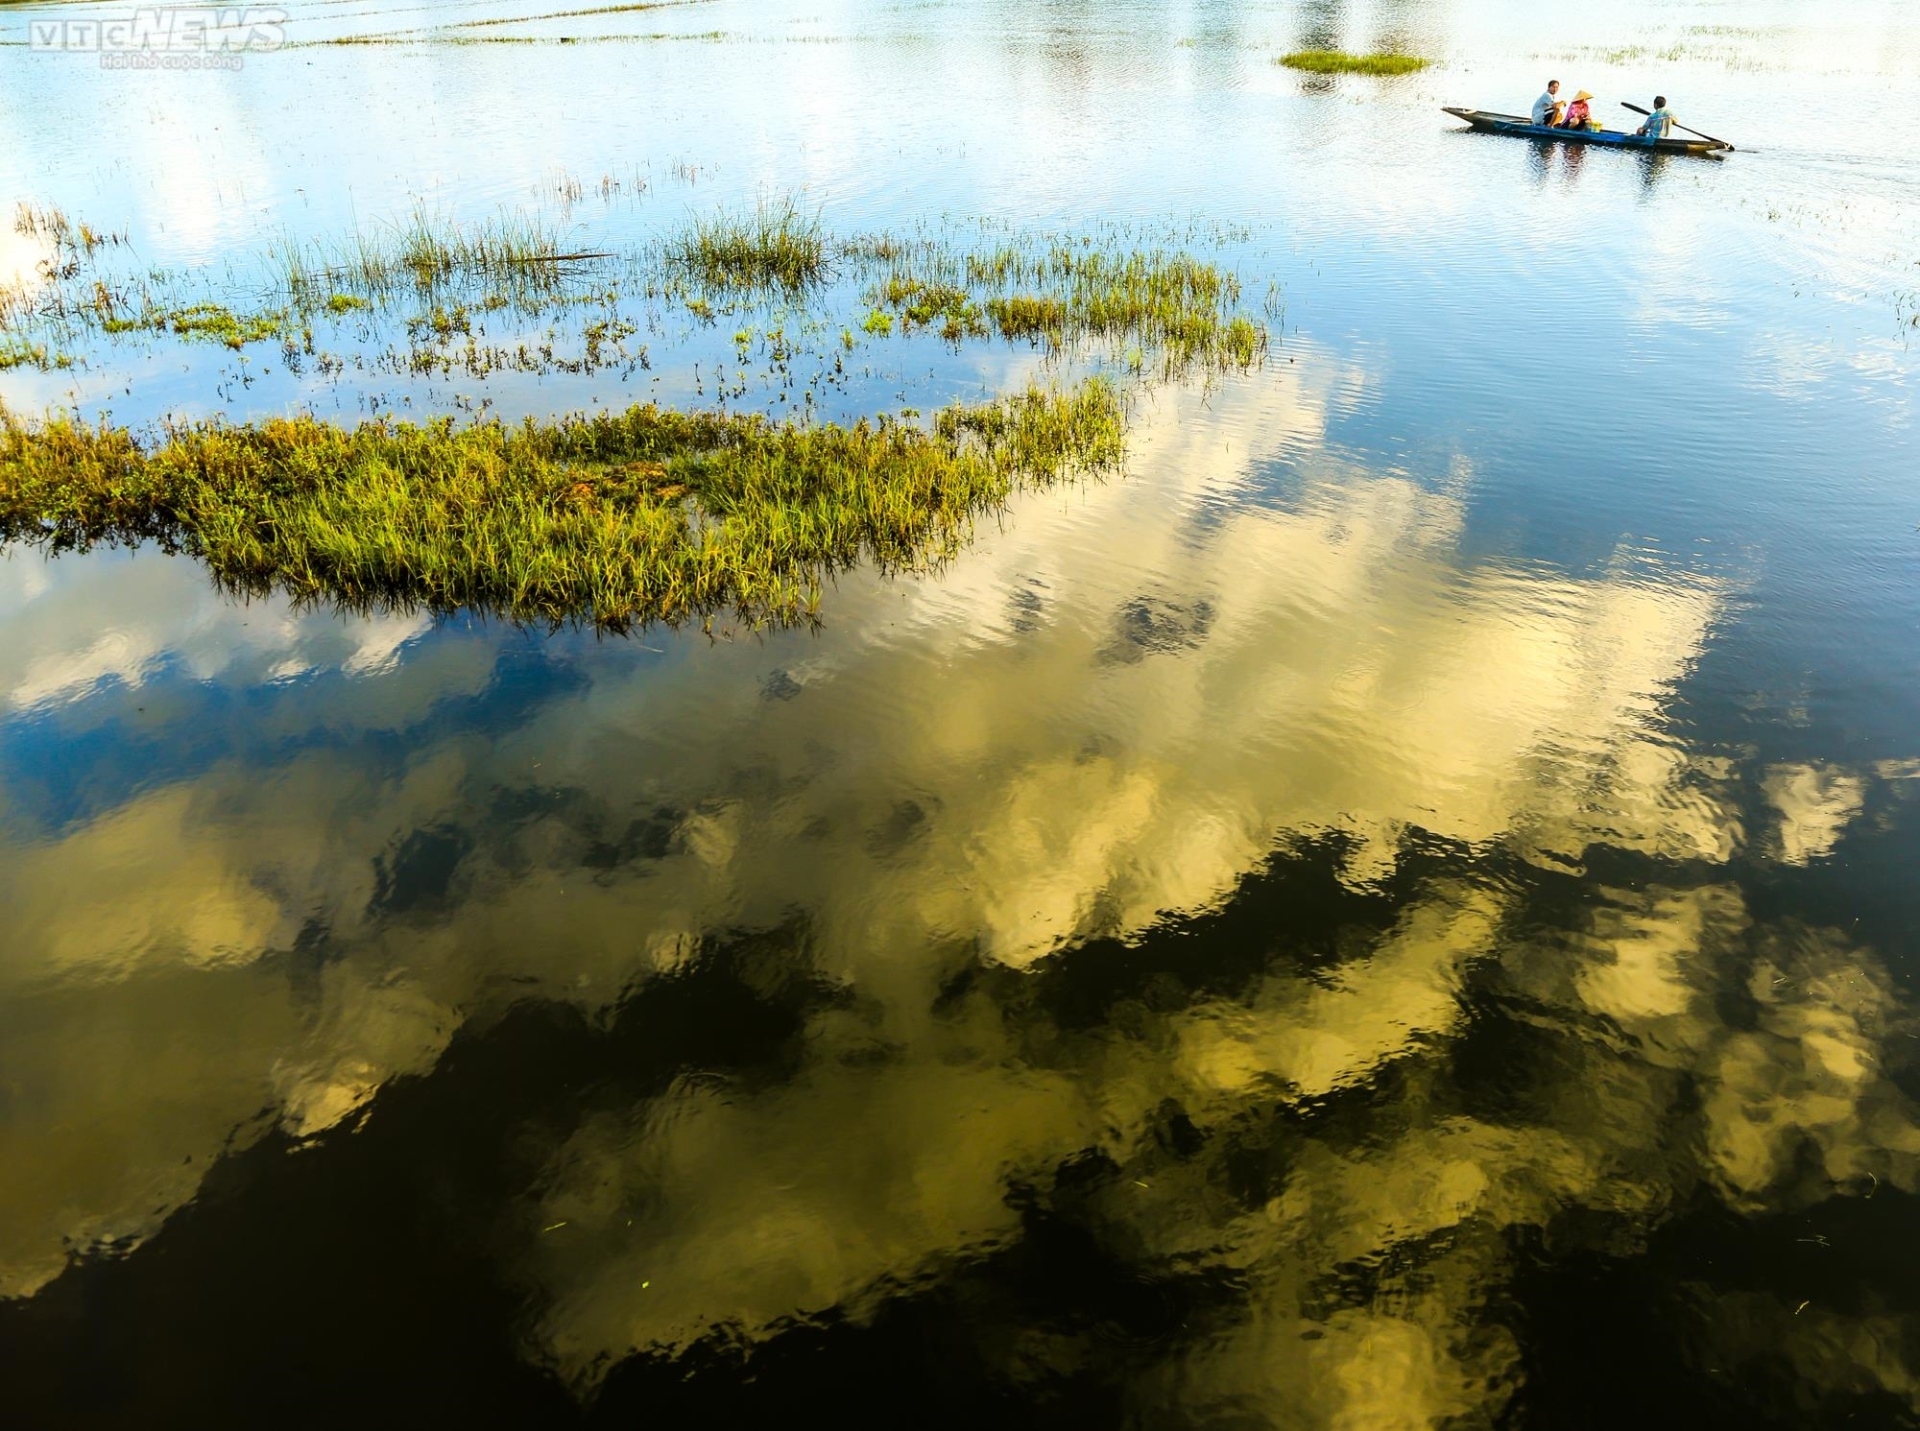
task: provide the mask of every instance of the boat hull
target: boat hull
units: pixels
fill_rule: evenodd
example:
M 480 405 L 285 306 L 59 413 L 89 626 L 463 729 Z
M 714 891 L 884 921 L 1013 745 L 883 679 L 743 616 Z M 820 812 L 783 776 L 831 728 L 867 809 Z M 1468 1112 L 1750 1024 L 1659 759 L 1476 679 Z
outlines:
M 1618 148 L 1646 152 L 1701 155 L 1719 155 L 1729 151 L 1730 146 L 1708 141 L 1667 138 L 1654 140 L 1621 131 L 1562 129 L 1533 124 L 1528 117 L 1444 106 L 1444 111 L 1464 121 L 1476 130 L 1540 140 Z

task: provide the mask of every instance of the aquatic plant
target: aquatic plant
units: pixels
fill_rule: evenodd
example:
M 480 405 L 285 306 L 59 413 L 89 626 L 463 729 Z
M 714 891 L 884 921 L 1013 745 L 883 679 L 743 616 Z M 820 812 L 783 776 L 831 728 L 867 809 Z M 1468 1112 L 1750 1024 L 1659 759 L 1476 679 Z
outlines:
M 236 426 L 216 420 L 171 425 L 143 439 L 123 428 L 56 417 L 30 423 L 0 407 L 0 542 L 24 541 L 60 551 L 144 541 L 200 557 L 224 588 L 365 607 L 472 608 L 540 624 L 582 621 L 613 629 L 732 612 L 748 622 L 806 620 L 816 612 L 822 579 L 864 557 L 886 570 L 918 569 L 955 551 L 975 516 L 1018 488 L 1114 467 L 1123 455 L 1124 407 L 1115 389 L 1095 379 L 1068 390 L 1033 388 L 1003 401 L 941 410 L 925 427 L 898 417 L 844 426 L 772 422 L 759 416 L 671 411 L 648 405 L 536 425 L 368 422 L 348 430 L 307 415 Z
M 889 239 L 861 240 L 846 250 L 863 258 L 884 253 L 886 275 L 868 295 L 876 313 L 897 313 L 905 329 L 934 328 L 951 341 L 992 332 L 1009 341 L 1025 341 L 1056 350 L 1085 339 L 1099 340 L 1124 349 L 1152 348 L 1169 374 L 1197 365 L 1248 367 L 1262 358 L 1270 341 L 1265 327 L 1234 311 L 1241 293 L 1234 275 L 1191 255 L 1152 248 L 1125 249 L 1083 238 L 1057 237 L 974 250 Z
M 299 303 L 331 304 L 338 295 L 381 298 L 400 290 L 430 290 L 458 277 L 489 281 L 511 293 L 551 287 L 565 278 L 569 265 L 610 256 L 602 251 L 569 251 L 561 237 L 532 215 L 506 214 L 470 225 L 415 210 L 408 222 L 383 230 L 356 230 L 342 241 L 305 243 L 285 239 L 271 248 L 268 255 L 288 293 Z
M 240 350 L 276 338 L 290 370 L 337 378 L 349 365 L 326 341 L 352 317 L 354 342 L 387 346 L 351 355 L 352 370 L 419 376 L 647 368 L 648 350 L 625 340 L 676 308 L 702 326 L 769 303 L 805 304 L 812 316 L 797 332 L 842 334 L 832 353 L 815 351 L 803 337 L 777 361 L 768 349 L 772 378 L 790 389 L 794 358 L 811 352 L 820 364 L 804 390 L 848 379 L 846 356 L 866 338 L 927 331 L 953 344 L 991 336 L 1044 348 L 1050 357 L 1085 354 L 1138 373 L 1253 366 L 1266 354 L 1269 326 L 1240 313 L 1237 276 L 1200 257 L 1116 229 L 1062 237 L 982 224 L 987 240 L 954 232 L 836 237 L 793 196 L 709 214 L 648 247 L 617 252 L 573 249 L 535 218 L 513 213 L 474 225 L 447 221 L 416 208 L 408 221 L 300 243 L 284 240 L 228 272 L 224 288 L 197 272 L 127 271 L 125 266 L 83 264 L 32 290 L 0 292 L 0 325 L 28 342 L 68 349 L 82 334 L 153 334 Z M 857 304 L 836 323 L 813 323 L 828 302 Z M 737 375 L 714 391 L 730 400 L 748 393 Z M 250 306 L 242 309 L 229 295 L 244 280 Z M 552 182 L 568 194 L 586 187 L 563 177 Z M 511 308 L 505 328 L 481 318 Z M 527 331 L 525 320 L 547 319 L 545 333 Z M 33 211 L 37 227 L 66 224 Z M 833 286 L 839 278 L 864 279 L 864 286 Z
M 74 223 L 58 206 L 39 206 L 23 200 L 16 204 L 14 228 L 19 234 L 45 239 L 61 250 L 77 255 L 90 255 L 100 248 L 124 244 L 125 234 L 99 231 L 84 223 Z
M 1304 72 L 1318 74 L 1353 73 L 1382 76 L 1401 75 L 1416 72 L 1431 65 L 1431 60 L 1410 55 L 1389 53 L 1357 54 L 1340 51 L 1314 49 L 1291 52 L 1275 59 L 1273 63 Z
M 801 291 L 823 280 L 828 274 L 829 244 L 819 215 L 806 213 L 792 196 L 777 200 L 761 199 L 751 211 L 724 210 L 695 220 L 687 229 L 668 240 L 663 253 L 668 264 L 703 286 L 720 289 Z
M 929 281 L 907 274 L 895 274 L 884 282 L 879 291 L 879 302 L 898 313 L 905 331 L 938 324 L 943 337 L 953 343 L 965 337 L 982 335 L 987 331 L 981 312 L 965 288 L 935 280 Z
M 116 334 L 143 330 L 170 333 L 189 340 L 218 342 L 238 351 L 246 344 L 283 336 L 289 316 L 286 310 L 239 315 L 218 303 L 200 303 L 172 309 L 149 308 L 134 316 L 113 316 L 110 308 L 99 324 L 103 331 Z
M 62 353 L 50 353 L 45 344 L 31 344 L 17 337 L 9 337 L 0 341 L 0 371 L 21 367 L 32 367 L 45 371 L 70 368 L 73 364 L 72 357 Z
M 75 224 L 58 206 L 42 206 L 23 201 L 16 204 L 13 228 L 17 233 L 45 244 L 46 250 L 34 263 L 32 279 L 56 286 L 78 277 L 100 249 L 125 244 L 125 234 L 97 230 L 84 223 Z M 0 329 L 16 329 L 32 321 L 42 308 L 42 298 L 24 270 L 0 283 Z

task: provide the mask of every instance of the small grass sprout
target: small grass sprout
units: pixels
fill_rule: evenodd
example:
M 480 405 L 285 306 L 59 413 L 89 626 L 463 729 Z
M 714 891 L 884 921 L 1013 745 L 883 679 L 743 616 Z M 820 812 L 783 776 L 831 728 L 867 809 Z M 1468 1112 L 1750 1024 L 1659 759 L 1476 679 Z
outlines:
M 1311 49 L 1291 52 L 1276 58 L 1274 63 L 1291 69 L 1314 74 L 1352 73 L 1379 76 L 1404 75 L 1430 67 L 1432 61 L 1423 57 L 1394 53 L 1357 54 L 1333 50 Z

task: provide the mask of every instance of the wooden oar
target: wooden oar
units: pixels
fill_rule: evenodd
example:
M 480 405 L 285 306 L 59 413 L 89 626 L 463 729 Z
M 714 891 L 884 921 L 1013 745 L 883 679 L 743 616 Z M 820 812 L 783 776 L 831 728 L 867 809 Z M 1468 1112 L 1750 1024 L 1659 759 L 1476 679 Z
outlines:
M 1670 120 L 1675 128 L 1722 146 L 1729 152 L 1737 152 L 1732 144 Z M 1621 101 L 1622 106 L 1643 116 L 1650 115 L 1650 111 L 1632 103 Z

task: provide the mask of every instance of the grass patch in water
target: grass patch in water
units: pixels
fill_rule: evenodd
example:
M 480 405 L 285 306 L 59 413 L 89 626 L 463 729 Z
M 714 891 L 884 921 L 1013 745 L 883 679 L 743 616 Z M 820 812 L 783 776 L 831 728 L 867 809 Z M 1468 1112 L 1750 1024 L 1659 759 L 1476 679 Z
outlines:
M 694 221 L 688 229 L 668 240 L 664 257 L 672 267 L 706 287 L 718 289 L 803 291 L 828 277 L 830 244 L 819 216 L 807 214 L 792 197 L 776 201 L 761 200 L 751 212 L 725 210 Z
M 126 242 L 126 234 L 97 231 L 84 223 L 74 223 L 58 206 L 38 206 L 25 201 L 16 203 L 14 230 L 22 235 L 41 238 L 52 244 L 57 252 L 75 256 L 92 254 L 100 248 L 121 245 Z
M 348 367 L 327 336 L 386 349 L 352 356 L 353 371 L 432 376 L 646 368 L 647 348 L 626 341 L 676 308 L 703 326 L 769 304 L 814 310 L 851 297 L 859 306 L 833 315 L 843 339 L 830 354 L 802 351 L 820 362 L 813 384 L 846 380 L 844 356 L 866 338 L 927 331 L 952 344 L 992 337 L 1042 348 L 1050 359 L 1087 357 L 1137 373 L 1253 367 L 1266 355 L 1269 327 L 1239 311 L 1240 287 L 1232 270 L 1124 229 L 1069 237 L 986 226 L 992 237 L 927 234 L 836 237 L 792 195 L 696 218 L 666 239 L 638 249 L 584 251 L 529 214 L 508 214 L 474 225 L 438 219 L 416 207 L 409 220 L 333 237 L 272 245 L 213 288 L 189 273 L 82 264 L 37 290 L 0 293 L 0 324 L 25 340 L 73 351 L 76 338 L 152 334 L 244 352 L 262 341 L 279 339 L 289 371 L 337 379 Z M 792 375 L 791 352 L 768 373 L 784 387 Z M 729 398 L 746 395 L 744 370 L 722 386 Z M 74 227 L 33 210 L 35 229 Z M 243 282 L 252 307 L 228 306 Z
M 335 244 L 283 241 L 269 252 L 280 280 L 297 302 L 338 309 L 341 298 L 377 298 L 407 289 L 430 290 L 456 279 L 481 280 L 510 293 L 553 288 L 576 262 L 607 257 L 605 253 L 573 251 L 537 218 L 518 213 L 472 224 L 440 219 L 417 208 L 408 222 L 383 232 L 358 230 Z
M 925 280 L 910 274 L 895 274 L 883 282 L 878 292 L 878 303 L 898 314 L 904 331 L 937 325 L 942 337 L 953 343 L 970 336 L 984 336 L 987 330 L 982 311 L 965 288 L 936 280 Z
M 866 557 L 887 570 L 919 569 L 956 551 L 977 513 L 1003 502 L 1014 489 L 1117 466 L 1123 451 L 1124 405 L 1113 387 L 1094 379 L 1068 391 L 1034 388 L 1004 401 L 942 410 L 927 428 L 890 418 L 844 426 L 775 423 L 754 415 L 672 412 L 649 405 L 544 424 L 368 422 L 347 430 L 306 415 L 239 426 L 216 420 L 168 426 L 144 441 L 124 428 L 55 418 L 30 423 L 0 408 L 0 539 L 62 551 L 147 540 L 201 558 L 225 589 L 336 602 L 350 609 L 473 609 L 534 623 L 588 622 L 611 629 L 732 612 L 748 622 L 809 620 L 816 612 L 822 579 Z
M 1250 367 L 1264 356 L 1270 341 L 1267 328 L 1236 312 L 1241 287 L 1233 274 L 1191 255 L 1152 248 L 1131 249 L 1067 238 L 1004 245 L 987 250 L 966 250 L 881 237 L 850 246 L 849 250 L 888 270 L 870 294 L 876 312 L 896 314 L 904 330 L 935 329 L 951 341 L 990 333 L 1056 350 L 1090 339 L 1135 352 L 1152 349 L 1169 375 L 1195 366 Z
M 202 303 L 173 309 L 150 309 L 130 317 L 106 316 L 101 321 L 102 331 L 112 334 L 145 331 L 166 332 L 193 341 L 218 342 L 237 351 L 247 344 L 279 337 L 285 331 L 289 315 L 285 310 L 238 316 L 222 304 Z
M 0 341 L 0 371 L 29 366 L 44 371 L 72 368 L 74 362 L 70 356 L 60 353 L 50 353 L 45 345 L 29 343 L 22 339 L 11 337 Z
M 1428 68 L 1433 61 L 1421 57 L 1391 53 L 1359 54 L 1330 50 L 1303 50 L 1289 53 L 1275 59 L 1274 63 L 1303 72 L 1317 74 L 1353 73 L 1380 76 L 1402 75 Z

